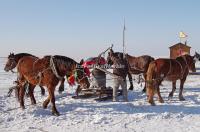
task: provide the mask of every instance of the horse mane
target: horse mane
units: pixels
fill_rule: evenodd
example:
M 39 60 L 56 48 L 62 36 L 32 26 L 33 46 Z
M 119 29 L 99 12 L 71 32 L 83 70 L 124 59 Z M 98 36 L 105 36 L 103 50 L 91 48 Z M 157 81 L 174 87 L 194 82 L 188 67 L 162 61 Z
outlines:
M 186 56 L 191 57 L 189 54 L 184 54 L 186 55 L 182 55 L 175 58 L 177 60 L 183 59 L 183 57 L 188 57 Z
M 15 56 L 20 58 L 26 56 L 30 56 L 37 57 L 33 55 L 28 53 L 17 53 L 19 54 L 15 54 Z
M 55 64 L 57 68 L 61 66 L 63 66 L 68 69 L 71 69 L 73 65 L 76 65 L 80 63 L 78 63 L 74 60 L 68 57 L 59 55 L 55 55 L 53 56 L 54 60 L 53 58 Z
M 33 55 L 28 53 L 19 53 L 17 54 L 10 54 L 8 57 L 8 58 L 13 56 L 14 57 L 16 61 L 18 61 L 23 57 L 28 56 L 37 57 Z
M 57 60 L 63 63 L 69 63 L 70 62 L 78 64 L 76 61 L 68 57 L 59 55 L 54 55 L 53 57 Z

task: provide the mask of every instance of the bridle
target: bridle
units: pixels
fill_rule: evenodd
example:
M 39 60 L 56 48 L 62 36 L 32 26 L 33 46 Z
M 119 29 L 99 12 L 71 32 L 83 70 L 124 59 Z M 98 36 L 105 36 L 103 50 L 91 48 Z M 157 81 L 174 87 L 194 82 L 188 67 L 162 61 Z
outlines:
M 87 76 L 84 70 L 85 69 L 76 68 L 74 71 L 74 75 L 77 82 L 81 82 L 83 79 L 87 78 Z M 83 73 L 83 77 L 82 78 L 78 78 L 78 74 L 77 71 L 81 71 Z
M 9 71 L 12 71 L 13 72 L 11 68 L 12 67 L 18 63 L 16 62 L 15 57 L 14 59 L 13 57 L 8 59 L 12 62 L 10 66 L 9 67 Z

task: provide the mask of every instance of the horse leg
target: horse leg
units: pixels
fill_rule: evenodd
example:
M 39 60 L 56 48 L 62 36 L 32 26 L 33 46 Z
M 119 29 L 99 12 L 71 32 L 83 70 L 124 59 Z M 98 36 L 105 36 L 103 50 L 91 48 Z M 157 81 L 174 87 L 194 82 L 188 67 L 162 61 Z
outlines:
M 64 90 L 64 86 L 65 78 L 63 77 L 62 81 L 61 79 L 61 84 L 60 84 L 58 92 L 59 92 L 60 95 Z
M 148 102 L 153 106 L 155 106 L 155 103 L 153 99 L 154 95 L 154 88 L 152 87 L 150 88 L 148 88 L 147 91 Z
M 156 88 L 157 92 L 157 93 L 159 100 L 160 103 L 164 103 L 164 101 L 162 97 L 161 96 L 160 91 L 160 87 L 159 87 L 161 83 L 162 82 L 159 82 Z
M 147 98 L 148 102 L 153 106 L 155 106 L 155 103 L 153 97 L 154 99 L 154 95 L 156 91 L 157 93 L 157 90 L 155 90 L 156 86 L 155 84 L 157 83 L 154 82 L 151 82 L 147 83 L 147 90 L 146 88 L 147 92 L 146 90 Z
M 118 91 L 121 81 L 120 83 L 121 80 L 118 79 L 114 79 L 113 93 L 113 102 L 119 101 L 118 100 L 117 98 L 118 94 L 117 95 Z M 123 92 L 123 94 L 124 94 L 124 93 Z
M 133 85 L 132 77 L 131 73 L 128 72 L 128 76 L 130 84 L 129 90 L 133 90 L 134 86 Z
M 24 102 L 25 89 L 24 85 L 21 85 L 19 89 L 19 97 L 20 107 L 23 109 L 25 109 Z
M 45 95 L 45 91 L 44 87 L 40 86 L 39 86 L 41 90 L 41 94 L 42 96 Z
M 29 93 L 31 101 L 31 104 L 34 105 L 36 104 L 36 102 L 33 92 L 34 94 L 34 88 L 37 86 L 30 84 L 29 87 L 29 91 L 30 89 Z
M 43 108 L 46 109 L 50 101 L 50 94 L 45 101 L 43 103 Z
M 79 85 L 78 84 L 76 91 L 75 92 L 77 97 L 78 97 L 78 93 L 79 94 L 81 90 L 81 86 Z
M 145 82 L 144 88 L 143 88 L 142 92 L 145 93 L 146 93 L 146 78 L 147 76 L 145 72 L 143 75 Z
M 180 101 L 184 101 L 185 99 L 182 94 L 183 90 L 183 86 L 186 79 L 186 77 L 180 80 L 180 85 L 179 98 Z
M 122 80 L 124 81 L 121 81 L 121 85 L 123 97 L 123 100 L 126 102 L 128 102 L 128 98 L 127 85 L 126 80 Z
M 48 89 L 50 100 L 52 104 L 52 114 L 58 116 L 60 115 L 56 108 L 55 103 L 55 97 L 54 93 L 55 89 L 56 86 L 52 86 L 48 87 Z
M 15 89 L 15 96 L 17 99 L 19 103 L 20 100 L 20 95 L 19 97 L 20 89 L 19 85 L 17 85 Z
M 169 100 L 172 98 L 174 93 L 176 89 L 176 81 L 173 81 L 172 84 L 172 90 L 169 94 L 168 99 Z

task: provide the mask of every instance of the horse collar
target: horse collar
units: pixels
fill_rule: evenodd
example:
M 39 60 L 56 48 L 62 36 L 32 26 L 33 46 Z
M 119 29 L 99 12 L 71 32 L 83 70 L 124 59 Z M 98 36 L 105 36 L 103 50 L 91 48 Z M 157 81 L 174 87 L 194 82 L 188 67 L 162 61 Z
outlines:
M 181 68 L 181 78 L 182 78 L 184 73 L 182 64 L 178 61 L 175 59 L 177 63 L 178 63 Z
M 186 66 L 188 69 L 189 71 L 189 67 L 186 59 L 185 56 L 182 56 L 182 57 L 185 62 Z
M 60 76 L 57 71 L 55 65 L 54 60 L 53 62 L 54 57 L 52 55 L 50 58 L 50 67 L 56 77 L 60 80 L 64 77 L 62 77 Z

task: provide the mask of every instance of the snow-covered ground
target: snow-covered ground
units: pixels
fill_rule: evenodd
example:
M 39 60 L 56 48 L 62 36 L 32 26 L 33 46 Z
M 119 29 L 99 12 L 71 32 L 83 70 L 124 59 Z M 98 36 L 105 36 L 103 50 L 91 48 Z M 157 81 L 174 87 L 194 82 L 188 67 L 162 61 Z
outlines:
M 200 127 L 200 76 L 189 76 L 185 84 L 184 93 L 185 101 L 180 102 L 178 99 L 178 87 L 172 100 L 168 101 L 167 97 L 171 89 L 171 82 L 164 82 L 161 88 L 162 95 L 166 103 L 160 104 L 156 99 L 156 106 L 151 106 L 147 103 L 145 94 L 141 92 L 142 88 L 137 84 L 135 82 L 135 87 L 133 91 L 129 91 L 129 102 L 113 102 L 110 100 L 103 102 L 96 102 L 93 98 L 87 99 L 74 99 L 71 97 L 74 93 L 75 88 L 69 87 L 65 82 L 65 92 L 60 96 L 56 90 L 56 105 L 61 115 L 58 117 L 51 115 L 50 105 L 47 109 L 43 109 L 41 103 L 47 96 L 47 91 L 45 96 L 40 96 L 40 90 L 37 86 L 35 93 L 37 104 L 34 106 L 30 105 L 30 99 L 25 97 L 26 110 L 19 109 L 19 104 L 14 96 L 7 97 L 8 88 L 14 85 L 12 82 L 16 79 L 16 75 L 4 72 L 3 69 L 5 63 L 5 59 L 0 58 L 0 131 L 2 132 L 6 131 L 29 132 L 36 132 L 40 131 L 45 132 L 49 131 L 56 132 L 95 132 L 109 131 L 116 132 L 141 132 L 145 131 L 154 132 L 173 132 L 177 131 L 184 132 L 198 132 Z M 108 81 L 108 85 L 112 86 L 112 82 Z

